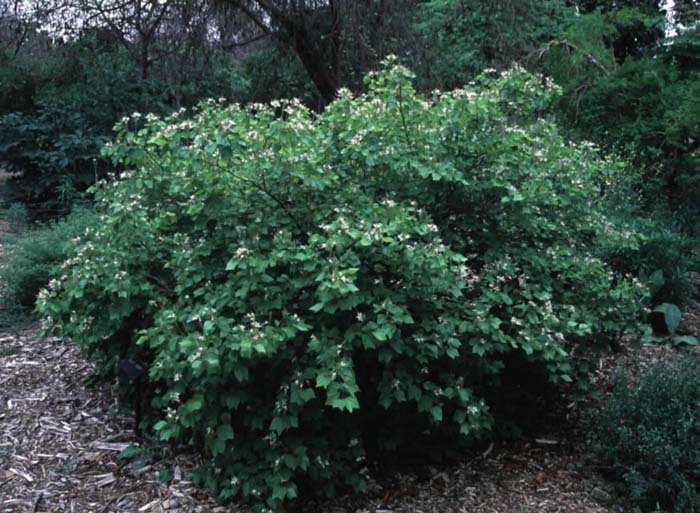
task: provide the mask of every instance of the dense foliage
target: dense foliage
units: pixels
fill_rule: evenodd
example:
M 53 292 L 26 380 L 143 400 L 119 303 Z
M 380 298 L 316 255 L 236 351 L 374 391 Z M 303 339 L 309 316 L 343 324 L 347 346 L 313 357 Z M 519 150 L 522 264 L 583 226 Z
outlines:
M 656 511 L 659 506 L 666 511 L 677 513 L 695 511 L 700 507 L 700 491 L 698 487 L 700 472 L 697 465 L 700 455 L 697 441 L 700 434 L 700 366 L 696 357 L 688 357 L 671 364 L 657 366 L 639 378 L 633 387 L 622 379 L 597 421 L 593 448 L 611 465 L 612 471 L 619 480 L 620 490 L 631 506 L 645 512 Z
M 5 305 L 16 305 L 32 310 L 39 291 L 49 283 L 52 273 L 66 258 L 70 241 L 79 236 L 89 227 L 96 223 L 96 214 L 86 209 L 77 209 L 65 219 L 48 223 L 30 230 L 24 230 L 3 235 L 3 265 L 0 269 L 0 295 Z
M 10 173 L 11 178 L 5 193 L 11 200 L 20 200 L 32 206 L 39 206 L 45 212 L 67 212 L 80 191 L 84 191 L 101 177 L 109 166 L 100 157 L 100 151 L 107 138 L 94 132 L 82 116 L 74 111 L 48 107 L 32 114 L 14 113 L 0 116 L 0 167 Z
M 700 189 L 699 167 L 700 127 L 697 122 L 700 111 L 699 92 L 700 62 L 697 51 L 700 46 L 700 32 L 697 26 L 688 27 L 673 38 L 665 37 L 666 23 L 662 12 L 638 7 L 624 7 L 607 12 L 598 10 L 574 19 L 562 33 L 559 40 L 549 44 L 541 53 L 544 69 L 565 89 L 559 111 L 574 131 L 622 154 L 644 173 L 638 187 L 644 194 L 642 198 L 647 207 L 669 208 L 684 230 L 696 233 L 697 206 Z
M 469 438 L 487 434 L 496 423 L 489 404 L 513 361 L 543 370 L 551 382 L 583 381 L 574 357 L 591 358 L 619 333 L 635 325 L 644 288 L 615 274 L 593 253 L 598 244 L 633 249 L 638 237 L 617 229 L 596 210 L 604 177 L 615 164 L 600 158 L 592 145 L 567 143 L 544 114 L 559 92 L 521 70 L 481 76 L 475 85 L 425 98 L 414 92 L 407 69 L 389 67 L 367 78 L 368 92 L 356 98 L 346 91 L 319 117 L 294 101 L 244 107 L 205 102 L 190 120 L 178 114 L 151 121 L 136 133 L 122 124 L 108 156 L 131 170 L 119 181 L 100 186 L 97 195 L 106 212 L 100 224 L 75 244 L 58 280 L 40 296 L 39 308 L 59 333 L 74 340 L 98 361 L 103 373 L 115 375 L 122 360 L 132 357 L 148 365 L 149 423 L 163 439 L 191 443 L 209 456 L 200 478 L 224 498 L 241 496 L 254 502 L 259 510 L 280 510 L 309 484 L 330 495 L 342 484 L 362 490 L 367 458 L 430 433 Z
M 415 54 L 407 56 L 407 60 L 417 68 L 421 86 L 428 88 L 451 89 L 467 82 L 486 68 L 505 69 L 514 63 L 528 60 L 528 55 L 556 38 L 574 14 L 574 9 L 561 0 L 493 0 L 489 3 L 476 0 L 431 0 L 419 4 L 414 16 L 416 31 L 422 44 Z
M 160 60 L 151 64 L 149 79 L 137 79 L 139 68 L 127 51 L 99 39 L 95 34 L 86 34 L 82 39 L 48 50 L 41 56 L 6 58 L 7 66 L 0 75 L 0 168 L 12 174 L 3 195 L 8 202 L 22 201 L 29 206 L 32 217 L 48 217 L 66 213 L 91 185 L 115 170 L 100 155 L 102 146 L 112 138 L 112 127 L 123 116 L 137 110 L 163 114 L 194 105 L 203 97 L 243 95 L 242 84 L 232 57 L 220 54 L 191 57 L 180 51 L 171 53 L 165 62 Z M 182 75 L 172 70 L 185 66 L 186 72 Z

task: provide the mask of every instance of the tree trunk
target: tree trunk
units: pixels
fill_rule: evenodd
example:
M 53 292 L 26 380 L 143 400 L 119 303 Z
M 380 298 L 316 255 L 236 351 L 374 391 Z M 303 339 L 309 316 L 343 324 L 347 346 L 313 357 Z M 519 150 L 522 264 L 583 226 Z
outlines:
M 140 73 L 140 80 L 144 81 L 148 79 L 149 69 L 150 64 L 149 55 L 149 44 L 145 41 L 142 40 L 140 43 L 141 48 L 140 49 L 139 67 Z
M 294 49 L 302 64 L 317 88 L 321 96 L 327 104 L 332 102 L 336 97 L 339 86 L 336 63 L 332 62 L 327 62 L 323 55 L 316 47 L 310 39 L 308 32 L 302 27 L 294 27 L 291 35 L 293 41 Z
M 329 6 L 332 19 L 330 32 L 315 31 L 308 26 L 303 9 L 303 1 L 301 8 L 281 6 L 272 0 L 218 0 L 219 2 L 237 7 L 256 25 L 265 32 L 273 32 L 273 27 L 277 27 L 281 33 L 282 41 L 290 46 L 299 58 L 306 71 L 318 90 L 325 103 L 330 103 L 335 99 L 339 85 L 338 68 L 337 64 L 340 29 L 337 9 L 332 1 Z M 260 10 L 255 10 L 251 4 L 256 4 Z M 261 12 L 265 12 L 265 16 L 261 16 Z

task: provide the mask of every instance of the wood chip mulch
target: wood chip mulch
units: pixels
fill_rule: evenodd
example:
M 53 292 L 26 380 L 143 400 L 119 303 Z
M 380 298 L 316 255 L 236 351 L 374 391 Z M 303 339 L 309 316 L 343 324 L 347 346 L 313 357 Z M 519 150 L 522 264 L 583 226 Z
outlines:
M 220 506 L 204 491 L 193 486 L 187 479 L 188 471 L 197 463 L 194 455 L 182 454 L 171 457 L 166 467 L 174 470 L 174 478 L 168 485 L 160 481 L 158 472 L 165 464 L 154 463 L 138 469 L 118 456 L 121 449 L 138 442 L 132 430 L 133 419 L 120 413 L 108 386 L 86 386 L 85 381 L 92 373 L 92 365 L 86 362 L 75 347 L 60 340 L 38 338 L 33 330 L 0 334 L 0 512 L 162 512 L 181 513 L 190 512 L 247 511 L 237 506 Z M 442 469 L 429 469 L 430 477 L 417 478 L 413 475 L 395 475 L 386 482 L 372 484 L 370 493 L 363 496 L 350 496 L 323 503 L 307 503 L 301 511 L 383 513 L 462 513 L 466 512 L 509 513 L 610 512 L 610 497 L 603 482 L 581 463 L 581 449 L 556 433 L 555 437 L 527 440 L 510 447 L 493 447 L 464 464 Z
M 74 346 L 57 340 L 40 339 L 31 330 L 0 335 L 0 511 L 5 512 L 150 512 L 169 511 L 173 513 L 217 511 L 217 506 L 204 491 L 196 488 L 182 476 L 193 461 L 171 460 L 175 478 L 169 487 L 158 479 L 159 464 L 147 465 L 137 469 L 119 456 L 121 450 L 138 442 L 131 429 L 132 420 L 120 414 L 108 387 L 87 387 L 84 382 L 92 373 L 92 366 L 84 360 Z

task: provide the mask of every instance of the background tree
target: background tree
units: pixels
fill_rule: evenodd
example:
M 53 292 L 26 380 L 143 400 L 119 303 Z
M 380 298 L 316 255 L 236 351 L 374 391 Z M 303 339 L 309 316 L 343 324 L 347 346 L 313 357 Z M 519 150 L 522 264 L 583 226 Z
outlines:
M 297 57 L 325 103 L 335 100 L 338 89 L 342 86 L 358 90 L 362 83 L 361 77 L 369 70 L 376 67 L 383 57 L 389 53 L 406 53 L 405 43 L 410 40 L 411 24 L 411 14 L 417 3 L 415 0 L 381 0 L 377 1 L 321 0 L 289 1 L 285 0 L 218 0 L 218 5 L 241 13 L 248 18 L 256 29 L 249 40 L 257 40 L 269 36 Z

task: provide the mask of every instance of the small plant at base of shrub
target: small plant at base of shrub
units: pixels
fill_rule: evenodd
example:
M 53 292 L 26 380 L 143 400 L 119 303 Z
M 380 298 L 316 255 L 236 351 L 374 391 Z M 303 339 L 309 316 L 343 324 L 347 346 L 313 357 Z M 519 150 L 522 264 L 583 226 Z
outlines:
M 628 501 L 630 506 L 644 512 L 656 511 L 658 506 L 671 513 L 700 511 L 700 468 L 697 464 L 700 460 L 700 360 L 694 356 L 683 358 L 669 364 L 658 365 L 640 377 L 636 385 L 631 388 L 625 380 L 619 381 L 613 394 L 604 405 L 602 413 L 597 419 L 592 445 L 596 453 L 607 461 L 620 484 L 620 492 Z
M 591 252 L 600 239 L 612 236 L 634 247 L 634 234 L 620 234 L 597 214 L 596 176 L 608 165 L 591 146 L 569 144 L 543 116 L 557 90 L 542 88 L 537 79 L 520 70 L 485 76 L 474 86 L 428 98 L 416 95 L 407 69 L 389 66 L 368 78 L 368 93 L 355 98 L 345 91 L 318 117 L 294 101 L 242 107 L 204 103 L 191 120 L 173 116 L 152 122 L 135 134 L 122 127 L 109 155 L 132 171 L 120 181 L 95 191 L 106 213 L 103 224 L 76 244 L 55 287 L 43 294 L 38 307 L 59 334 L 71 338 L 96 359 L 103 373 L 114 376 L 124 358 L 132 358 L 147 364 L 150 400 L 145 423 L 163 439 L 192 444 L 208 457 L 197 478 L 225 498 L 243 497 L 259 511 L 281 511 L 307 488 L 332 496 L 342 486 L 363 490 L 370 456 L 415 443 L 417 434 L 439 433 L 464 441 L 490 433 L 496 421 L 485 398 L 496 394 L 506 363 L 513 355 L 540 369 L 551 383 L 583 380 L 571 355 L 597 355 L 615 334 L 636 326 L 644 287 L 616 276 Z

